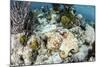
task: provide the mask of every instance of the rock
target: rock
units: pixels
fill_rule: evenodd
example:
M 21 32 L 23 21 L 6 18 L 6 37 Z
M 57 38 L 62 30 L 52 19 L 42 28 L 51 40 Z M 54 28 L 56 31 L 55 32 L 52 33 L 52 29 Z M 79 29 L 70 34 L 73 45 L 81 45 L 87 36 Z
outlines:
M 41 13 L 40 15 L 39 13 L 37 17 L 39 18 L 37 18 L 39 23 L 42 25 L 46 25 L 48 22 L 47 23 L 47 18 L 46 18 L 44 13 Z
M 51 14 L 51 19 L 50 23 L 54 24 L 58 22 L 56 21 L 59 20 L 59 15 L 57 14 Z
M 78 26 L 74 27 L 70 29 L 69 29 L 77 39 L 78 41 L 78 46 L 84 45 L 83 44 L 85 41 L 84 37 L 82 36 L 84 36 L 84 32 L 86 31 L 82 30 L 82 28 Z
M 32 49 L 28 48 L 30 47 L 24 46 L 26 47 L 21 47 L 17 48 L 17 50 L 12 53 L 11 58 L 12 56 L 11 62 L 16 65 L 31 65 L 32 61 Z
M 53 61 L 53 63 L 61 63 L 62 61 L 61 57 L 60 57 L 58 52 L 54 52 L 51 57 L 52 57 Z
M 20 43 L 20 36 L 24 35 L 24 33 L 20 33 L 16 34 L 12 34 L 11 37 L 11 61 L 12 65 L 23 65 L 24 64 L 24 60 L 20 59 L 22 58 L 23 50 L 24 46 Z
M 83 17 L 81 14 L 78 14 L 76 17 L 81 20 Z
M 45 26 L 42 28 L 41 34 L 42 33 L 44 33 L 52 31 L 57 29 L 57 27 L 58 26 L 49 24 Z
M 30 47 L 25 47 L 23 53 L 24 64 L 27 65 L 31 65 L 33 63 L 31 62 L 35 60 L 32 60 L 32 49 L 28 48 Z
M 84 45 L 82 45 L 79 50 L 79 52 L 73 55 L 73 58 L 74 62 L 78 62 L 85 61 L 88 54 L 88 50 L 90 49 L 88 46 Z
M 19 65 L 20 63 L 20 65 L 24 64 L 24 61 L 20 59 L 21 55 L 19 55 L 15 52 L 16 53 L 11 54 L 11 64 L 14 65 Z
M 91 62 L 95 61 L 95 58 L 94 57 L 90 57 L 89 62 Z
M 11 64 L 14 65 L 19 65 L 20 63 L 20 65 L 24 64 L 24 61 L 19 58 L 22 56 L 22 49 L 23 47 L 21 43 L 20 42 L 20 36 L 24 34 L 25 33 L 19 33 L 17 34 L 12 34 L 11 37 Z
M 48 60 L 48 56 L 46 55 L 38 55 L 35 63 L 33 64 L 45 64 L 45 61 Z
M 20 36 L 24 35 L 24 33 L 19 33 L 17 34 L 12 34 L 11 37 L 11 48 L 15 50 L 16 49 L 17 49 L 23 45 L 20 43 Z
M 59 53 L 60 52 L 56 52 L 52 53 L 52 55 L 48 57 L 49 58 L 45 61 L 43 62 L 46 64 L 59 63 L 61 63 L 63 60 L 60 58 Z
M 51 50 L 55 50 L 59 49 L 62 39 L 62 37 L 59 33 L 55 32 L 49 32 L 45 34 L 48 38 L 47 41 L 47 49 Z
M 94 28 L 88 24 L 86 24 L 86 29 L 84 37 L 86 41 L 87 42 L 91 45 L 95 40 L 95 35 Z
M 39 51 L 38 49 L 39 55 L 43 55 L 47 54 L 47 49 L 40 49 Z
M 36 43 L 32 43 L 31 44 L 30 46 L 30 42 L 34 41 L 35 42 L 36 40 L 37 39 L 32 39 L 33 37 L 33 35 L 30 41 L 29 39 L 28 43 L 26 43 L 26 46 L 23 46 L 20 41 L 20 36 L 23 36 L 23 33 L 19 33 L 21 34 L 17 34 L 13 35 L 11 39 L 14 39 L 11 41 L 14 41 L 10 44 L 14 46 L 11 46 L 12 50 L 11 59 L 12 64 L 17 65 L 31 65 L 33 61 L 34 61 L 36 60 L 32 60 L 37 57 L 35 55 L 36 55 L 38 54 L 35 54 L 34 53 L 33 51 L 33 49 L 37 49 L 37 47 L 33 45 L 38 45 Z M 34 54 L 34 55 L 36 57 L 34 57 L 32 56 Z M 33 59 L 31 58 L 33 57 Z
M 71 32 L 64 32 L 63 36 L 63 40 L 59 49 L 61 50 L 60 54 L 61 58 L 65 58 L 69 56 L 68 55 L 72 49 L 74 52 L 78 52 L 78 48 L 79 50 L 78 45 L 78 41 L 77 40 Z

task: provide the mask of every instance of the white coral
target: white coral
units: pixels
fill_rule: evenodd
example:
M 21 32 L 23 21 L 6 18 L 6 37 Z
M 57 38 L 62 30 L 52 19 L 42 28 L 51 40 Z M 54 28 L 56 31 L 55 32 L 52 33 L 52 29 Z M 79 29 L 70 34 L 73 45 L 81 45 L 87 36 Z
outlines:
M 85 45 L 82 45 L 79 50 L 79 52 L 73 55 L 73 60 L 77 62 L 80 61 L 85 61 L 86 56 L 88 55 L 88 50 L 91 48 Z
M 91 44 L 95 41 L 95 35 L 94 28 L 88 24 L 86 24 L 86 28 L 85 35 L 84 37 L 87 42 Z
M 60 47 L 61 52 L 60 55 L 62 58 L 66 58 L 71 50 L 74 50 L 74 52 L 78 52 L 78 41 L 77 40 L 71 32 L 65 32 L 64 36 L 63 41 Z
M 32 61 L 32 49 L 30 49 L 30 48 L 26 46 L 25 48 L 24 46 L 23 57 L 25 66 L 26 65 L 31 65 Z
M 56 52 L 52 53 L 52 55 L 48 57 L 48 59 L 43 62 L 46 64 L 57 63 L 61 63 L 63 61 L 59 55 L 59 52 Z
M 62 37 L 59 33 L 55 32 L 49 32 L 45 34 L 48 38 L 47 43 L 47 48 L 51 50 L 55 50 L 58 49 L 62 41 Z
M 57 28 L 57 26 L 55 25 L 49 24 L 45 26 L 42 28 L 42 33 L 50 32 L 50 31 L 58 29 Z
M 57 14 L 51 14 L 51 19 L 50 23 L 57 23 L 58 18 L 59 20 L 59 15 Z
M 23 64 L 21 65 L 25 64 L 26 65 L 30 65 L 32 62 L 30 56 L 31 58 L 32 53 L 32 49 L 29 48 L 28 45 L 24 46 L 21 45 L 20 40 L 20 36 L 24 35 L 24 33 L 20 33 L 18 34 L 12 35 L 11 40 L 11 46 L 12 50 L 11 55 L 11 63 L 15 65 Z M 20 59 L 22 56 L 23 60 Z

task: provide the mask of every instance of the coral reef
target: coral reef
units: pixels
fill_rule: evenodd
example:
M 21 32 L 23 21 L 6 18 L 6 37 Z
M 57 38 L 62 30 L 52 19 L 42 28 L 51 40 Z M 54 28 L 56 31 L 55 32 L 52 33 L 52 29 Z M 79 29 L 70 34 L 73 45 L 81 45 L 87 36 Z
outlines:
M 63 37 L 63 41 L 60 47 L 61 53 L 60 54 L 61 58 L 65 58 L 68 57 L 68 56 L 71 51 L 76 52 L 78 52 L 78 48 L 79 50 L 78 45 L 78 41 L 77 40 L 71 32 L 64 32 Z
M 95 27 L 94 29 L 95 23 L 93 22 L 92 24 L 86 23 L 88 22 L 84 20 L 84 16 L 82 14 L 78 13 L 77 14 L 74 7 L 73 6 L 75 5 L 66 5 L 62 4 L 63 8 L 59 7 L 62 5 L 56 4 L 52 4 L 52 7 L 47 9 L 45 6 L 44 6 L 39 9 L 33 9 L 26 13 L 27 15 L 24 19 L 20 18 L 23 20 L 22 24 L 23 23 L 22 27 L 25 29 L 21 30 L 23 28 L 18 29 L 16 25 L 15 28 L 18 30 L 14 31 L 14 32 L 12 31 L 16 29 L 11 29 L 11 65 L 17 66 L 20 65 L 28 65 L 41 64 L 45 64 L 62 63 L 66 63 L 90 61 L 95 61 Z M 13 18 L 11 21 L 11 23 L 15 23 Z M 14 26 L 15 25 L 11 25 L 11 28 L 13 28 Z M 11 10 L 11 15 L 12 17 L 13 13 Z M 21 20 L 19 20 L 20 24 L 21 22 Z M 18 16 L 17 17 L 15 17 L 16 20 Z M 19 23 L 19 25 L 18 28 L 20 25 Z

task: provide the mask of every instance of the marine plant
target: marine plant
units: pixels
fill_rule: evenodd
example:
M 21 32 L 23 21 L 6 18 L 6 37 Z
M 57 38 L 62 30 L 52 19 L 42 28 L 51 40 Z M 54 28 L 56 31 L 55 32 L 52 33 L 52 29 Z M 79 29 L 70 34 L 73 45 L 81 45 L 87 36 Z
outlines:
M 36 38 L 34 38 L 30 43 L 29 47 L 33 49 L 33 50 L 37 50 L 39 46 Z
M 28 38 L 27 37 L 26 35 L 21 35 L 20 38 L 20 42 L 22 45 L 26 45 L 24 44 L 26 43 Z
M 67 16 L 62 16 L 61 18 L 61 22 L 64 27 L 65 27 L 69 24 L 70 20 Z

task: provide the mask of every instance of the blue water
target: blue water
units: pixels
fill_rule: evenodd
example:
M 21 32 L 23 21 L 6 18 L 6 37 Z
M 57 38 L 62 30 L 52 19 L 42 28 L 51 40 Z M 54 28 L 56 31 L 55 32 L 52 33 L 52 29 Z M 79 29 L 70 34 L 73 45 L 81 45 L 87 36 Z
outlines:
M 86 21 L 91 21 L 95 22 L 95 6 L 89 5 L 75 5 L 72 7 L 74 7 L 77 13 L 82 14 Z M 45 3 L 37 2 L 33 2 L 32 5 L 33 10 L 35 8 L 36 8 L 40 9 L 42 5 L 43 6 L 47 6 L 47 4 L 50 9 L 52 6 L 50 3 Z
M 82 5 L 78 6 L 80 5 L 75 5 L 74 7 L 76 10 L 76 12 L 82 14 L 83 16 L 86 20 L 87 21 L 94 21 L 95 23 L 95 6 L 93 6 L 87 5 L 89 6 L 85 5 Z
M 33 10 L 35 8 L 41 9 L 40 8 L 43 6 L 48 6 L 49 8 L 53 6 L 49 3 L 45 3 L 39 2 L 33 2 L 32 5 Z

